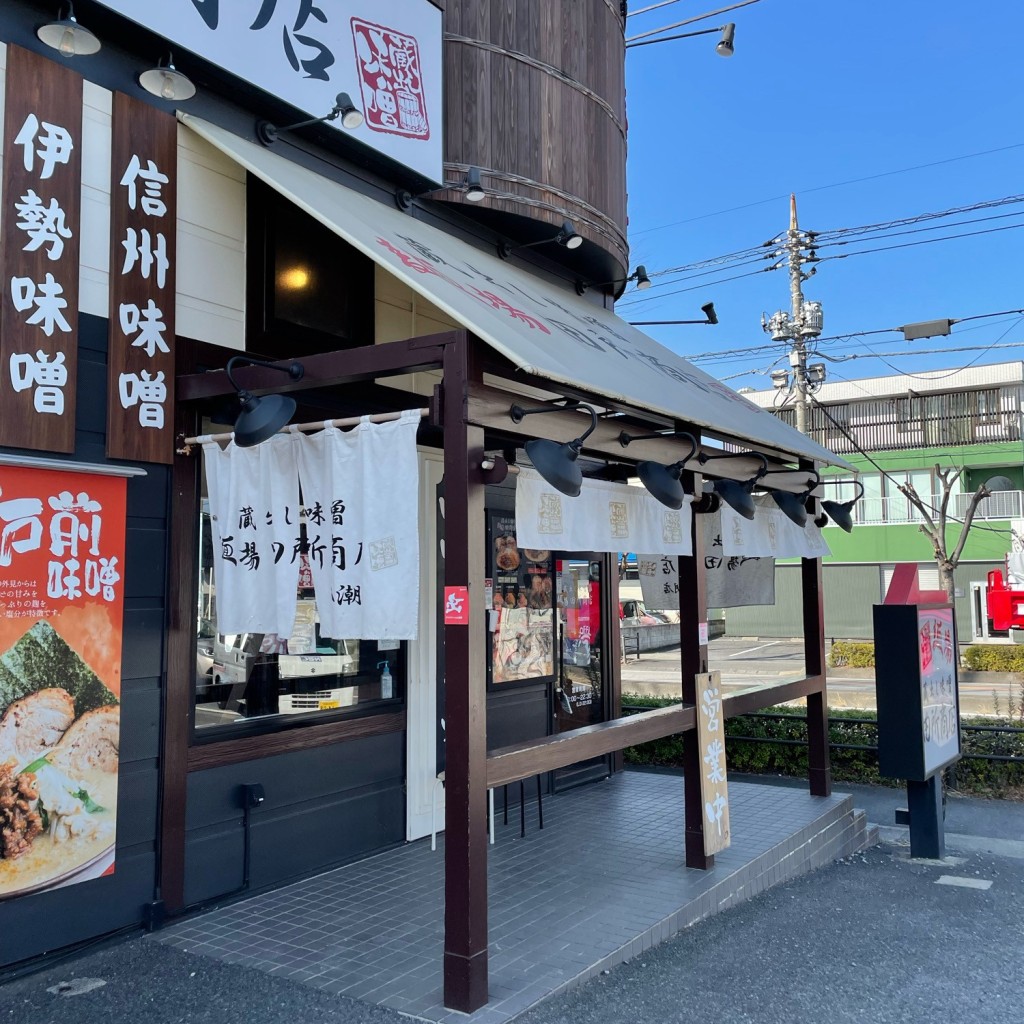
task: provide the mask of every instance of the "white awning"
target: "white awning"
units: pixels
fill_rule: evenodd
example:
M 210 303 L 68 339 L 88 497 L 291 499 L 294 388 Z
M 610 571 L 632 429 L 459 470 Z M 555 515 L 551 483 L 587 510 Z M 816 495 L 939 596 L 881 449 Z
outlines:
M 526 373 L 584 389 L 631 406 L 691 422 L 714 433 L 755 447 L 761 445 L 828 464 L 852 468 L 843 460 L 691 364 L 612 313 L 582 299 L 573 292 L 386 205 L 373 200 L 286 159 L 279 154 L 190 115 L 179 115 L 184 124 L 444 311 Z

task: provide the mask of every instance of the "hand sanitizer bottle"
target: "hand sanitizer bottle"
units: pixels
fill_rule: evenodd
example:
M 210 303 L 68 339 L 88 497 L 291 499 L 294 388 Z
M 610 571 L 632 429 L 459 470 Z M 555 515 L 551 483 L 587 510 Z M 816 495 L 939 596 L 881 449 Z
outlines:
M 381 699 L 387 700 L 393 698 L 393 683 L 388 660 L 378 664 L 383 665 L 383 670 L 380 677 L 381 689 Z

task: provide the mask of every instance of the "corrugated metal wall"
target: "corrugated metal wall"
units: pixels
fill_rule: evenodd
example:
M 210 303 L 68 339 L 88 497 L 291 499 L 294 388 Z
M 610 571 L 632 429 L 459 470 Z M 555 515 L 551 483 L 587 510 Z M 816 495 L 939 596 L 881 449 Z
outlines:
M 870 638 L 872 634 L 872 605 L 881 601 L 883 596 L 883 568 L 876 564 L 854 565 L 826 565 L 823 569 L 826 637 L 843 639 Z M 776 564 L 776 603 L 771 606 L 754 606 L 725 609 L 726 636 L 795 637 L 802 635 L 800 574 L 797 564 Z M 955 586 L 964 595 L 956 601 L 958 629 L 961 642 L 969 642 L 971 635 L 970 585 L 972 581 L 984 580 L 989 569 L 1000 567 L 993 563 L 971 563 L 959 566 L 955 573 Z M 923 562 L 924 568 L 934 568 Z

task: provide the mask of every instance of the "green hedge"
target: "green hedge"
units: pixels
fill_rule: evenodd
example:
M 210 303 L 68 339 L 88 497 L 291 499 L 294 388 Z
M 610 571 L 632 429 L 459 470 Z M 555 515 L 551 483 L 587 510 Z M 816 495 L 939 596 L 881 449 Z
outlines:
M 738 773 L 772 774 L 795 777 L 807 776 L 806 729 L 802 708 L 781 706 L 764 710 L 782 717 L 769 719 L 743 716 L 727 719 L 725 725 L 729 769 Z M 958 789 L 975 794 L 1006 797 L 1024 795 L 1024 763 L 994 762 L 963 759 L 954 767 L 948 782 Z M 832 748 L 830 760 L 833 780 L 898 786 L 898 780 L 883 779 L 879 774 L 876 750 L 838 749 Z M 874 747 L 878 742 L 874 711 L 830 711 L 829 730 L 831 744 Z M 673 736 L 628 748 L 624 753 L 626 763 L 682 768 L 683 737 Z M 968 733 L 963 733 L 963 752 L 1024 756 L 1024 734 Z M 624 695 L 624 705 L 654 708 L 676 703 L 669 699 Z M 1020 722 L 991 718 L 964 717 L 963 725 L 1011 725 L 1019 727 Z M 799 742 L 783 743 L 753 742 L 739 737 L 771 738 Z
M 875 666 L 875 655 L 873 643 L 846 641 L 836 641 L 831 645 L 828 661 L 829 666 L 834 667 L 867 668 Z
M 1024 672 L 1024 646 L 1012 645 L 971 645 L 964 650 L 963 659 L 965 667 L 971 670 L 980 671 Z
M 1024 672 L 1024 645 L 973 645 L 964 649 L 963 656 L 964 667 L 973 671 Z M 831 645 L 828 661 L 829 667 L 869 668 L 875 666 L 874 644 L 865 642 L 837 641 Z

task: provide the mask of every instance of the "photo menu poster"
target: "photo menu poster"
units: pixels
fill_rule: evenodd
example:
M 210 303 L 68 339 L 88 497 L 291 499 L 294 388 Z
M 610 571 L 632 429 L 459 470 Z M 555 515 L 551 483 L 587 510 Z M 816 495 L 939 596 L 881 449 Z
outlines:
M 490 636 L 490 681 L 492 685 L 519 684 L 546 681 L 555 677 L 553 554 L 548 550 L 520 549 L 517 543 L 514 513 L 508 512 L 491 512 L 488 517 L 488 576 L 492 581 L 492 610 L 489 616 Z

